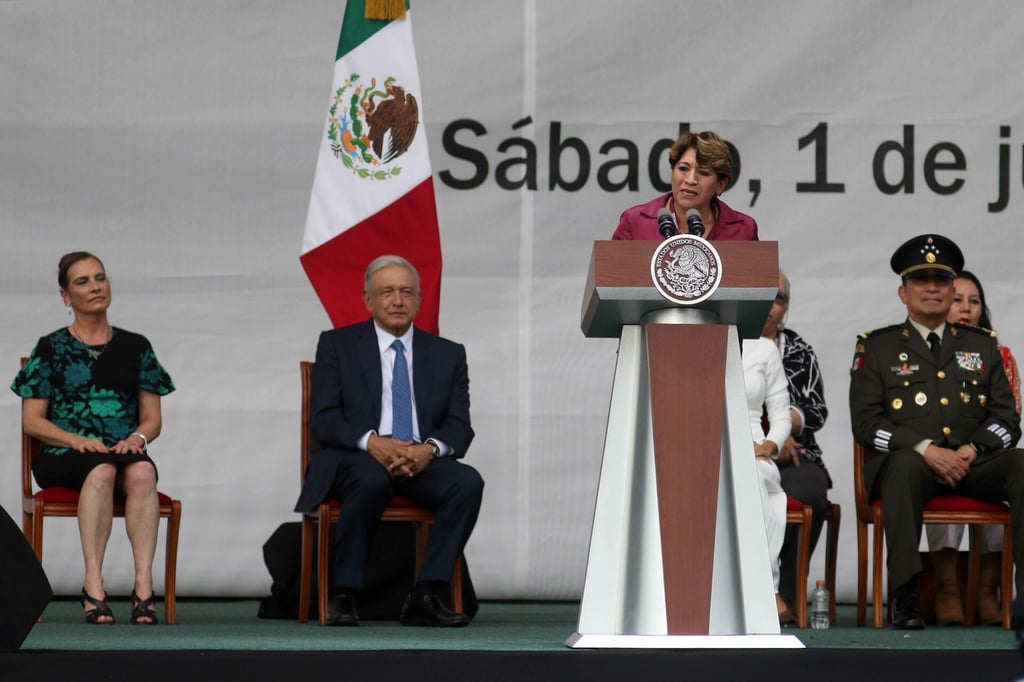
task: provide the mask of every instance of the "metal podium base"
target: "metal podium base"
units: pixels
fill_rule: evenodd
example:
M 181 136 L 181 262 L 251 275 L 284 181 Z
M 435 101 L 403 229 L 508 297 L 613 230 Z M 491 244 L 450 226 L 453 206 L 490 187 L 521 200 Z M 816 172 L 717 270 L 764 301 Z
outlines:
M 724 382 L 724 417 L 721 434 L 710 436 L 715 445 L 706 452 L 693 453 L 686 442 L 671 451 L 674 458 L 713 458 L 721 463 L 713 488 L 692 489 L 688 477 L 679 478 L 681 485 L 667 488 L 669 495 L 684 496 L 708 507 L 700 527 L 713 529 L 710 539 L 685 544 L 686 560 L 699 557 L 706 576 L 701 583 L 694 572 L 670 577 L 666 570 L 665 547 L 687 528 L 677 523 L 667 541 L 663 531 L 652 422 L 651 373 L 647 351 L 648 326 L 622 326 L 622 330 L 585 581 L 577 631 L 564 643 L 570 648 L 663 648 L 667 649 L 804 648 L 794 635 L 782 634 L 779 626 L 753 450 L 738 336 L 735 327 L 722 334 L 725 353 L 717 381 Z M 705 311 L 673 309 L 652 314 L 660 335 L 670 326 L 680 329 L 691 323 L 707 324 Z M 677 625 L 680 612 L 698 625 Z
M 787 634 L 771 635 L 744 634 L 736 635 L 623 635 L 585 634 L 575 633 L 565 641 L 567 647 L 579 649 L 751 649 L 799 649 L 806 647 L 796 636 Z

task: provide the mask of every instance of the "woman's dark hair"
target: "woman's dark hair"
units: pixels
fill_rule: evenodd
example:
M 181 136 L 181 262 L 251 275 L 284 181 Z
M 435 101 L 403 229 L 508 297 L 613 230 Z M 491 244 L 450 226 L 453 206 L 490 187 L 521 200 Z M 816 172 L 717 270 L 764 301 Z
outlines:
M 970 280 L 978 289 L 982 312 L 977 326 L 987 329 L 992 329 L 991 314 L 987 304 L 983 287 L 979 279 L 971 271 L 962 271 L 956 275 L 956 278 L 962 278 Z
M 699 133 L 686 132 L 680 135 L 673 145 L 669 152 L 669 159 L 670 165 L 673 169 L 686 151 L 692 147 L 695 151 L 697 164 L 712 169 L 720 180 L 724 180 L 726 187 L 732 183 L 732 157 L 728 146 L 720 136 L 712 131 L 704 131 Z
M 71 266 L 80 261 L 90 259 L 97 260 L 102 265 L 102 261 L 97 257 L 89 252 L 81 251 L 77 251 L 66 254 L 60 258 L 58 269 L 58 281 L 59 285 L 62 290 L 67 290 L 68 284 L 68 272 Z

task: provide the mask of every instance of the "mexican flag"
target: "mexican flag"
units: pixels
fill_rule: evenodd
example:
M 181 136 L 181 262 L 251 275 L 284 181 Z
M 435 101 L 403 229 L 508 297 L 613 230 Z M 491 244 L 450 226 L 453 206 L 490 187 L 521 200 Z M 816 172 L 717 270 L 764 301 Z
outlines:
M 437 334 L 442 261 L 434 193 L 422 108 L 421 92 L 413 41 L 411 12 L 401 12 L 405 17 L 387 20 L 365 18 L 367 0 L 349 0 L 346 4 L 329 99 L 306 222 L 300 261 L 335 327 L 368 319 L 368 314 L 361 297 L 365 267 L 377 256 L 396 253 L 410 261 L 420 273 L 423 298 L 416 325 Z

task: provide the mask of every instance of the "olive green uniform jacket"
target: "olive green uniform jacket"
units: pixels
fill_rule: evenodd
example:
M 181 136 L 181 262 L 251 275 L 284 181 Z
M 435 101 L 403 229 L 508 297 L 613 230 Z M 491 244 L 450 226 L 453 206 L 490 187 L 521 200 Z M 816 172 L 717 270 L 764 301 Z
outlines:
M 890 583 L 898 587 L 921 571 L 918 549 L 923 503 L 938 494 L 953 492 L 994 502 L 1009 501 L 1014 518 L 1015 555 L 1024 561 L 1024 452 L 1012 448 L 1021 436 L 1020 421 L 994 333 L 976 327 L 946 323 L 938 360 L 918 331 L 908 321 L 858 336 L 851 374 L 849 398 L 853 436 L 871 453 L 864 465 L 865 485 L 871 500 L 883 499 Z M 915 446 L 924 439 L 954 450 L 966 443 L 973 444 L 980 454 L 955 490 L 939 484 Z

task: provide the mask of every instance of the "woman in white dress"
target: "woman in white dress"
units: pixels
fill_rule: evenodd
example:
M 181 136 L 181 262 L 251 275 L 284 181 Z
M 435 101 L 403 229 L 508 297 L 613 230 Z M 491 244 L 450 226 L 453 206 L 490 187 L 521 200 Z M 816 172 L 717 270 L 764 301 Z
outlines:
M 756 339 L 747 339 L 742 341 L 742 359 L 746 388 L 746 395 L 757 466 L 773 582 L 780 622 L 785 623 L 793 621 L 792 614 L 779 593 L 780 573 L 779 559 L 785 534 L 787 497 L 781 486 L 781 475 L 774 460 L 778 457 L 780 444 L 784 443 L 791 433 L 791 422 L 787 380 L 778 348 L 772 340 L 762 337 Z M 767 433 L 761 422 L 764 415 L 767 419 Z

